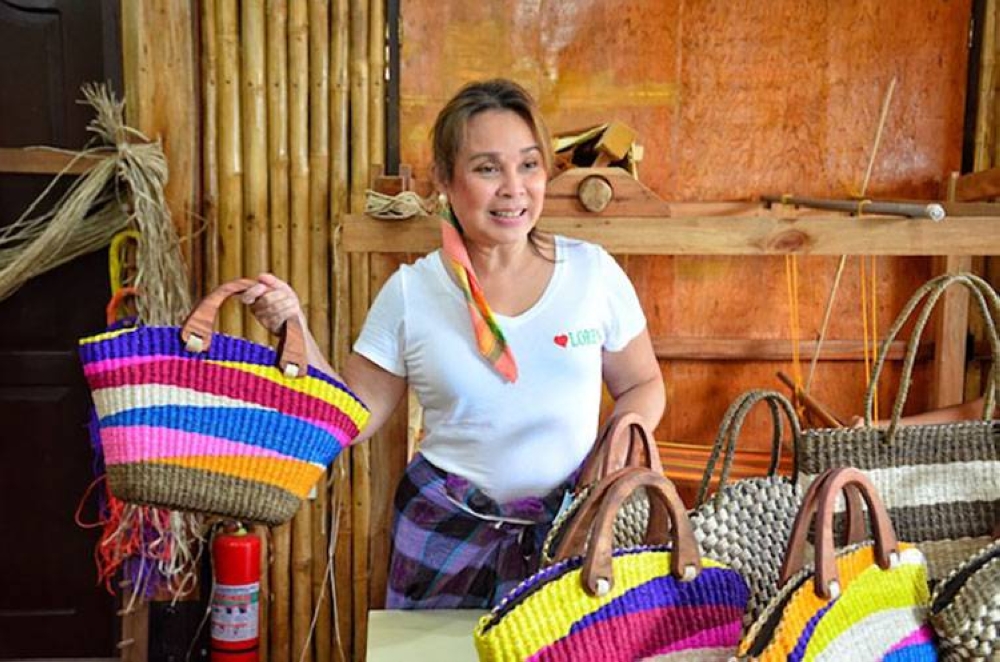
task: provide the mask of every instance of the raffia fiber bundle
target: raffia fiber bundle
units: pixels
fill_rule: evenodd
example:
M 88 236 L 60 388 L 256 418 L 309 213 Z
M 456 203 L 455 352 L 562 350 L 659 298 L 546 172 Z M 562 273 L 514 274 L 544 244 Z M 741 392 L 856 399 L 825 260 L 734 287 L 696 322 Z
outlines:
M 181 257 L 179 241 L 164 200 L 164 186 L 168 176 L 167 163 L 160 144 L 149 140 L 139 132 L 125 125 L 123 117 L 124 104 L 104 85 L 85 85 L 82 89 L 86 102 L 95 109 L 96 116 L 87 129 L 95 135 L 94 141 L 76 155 L 64 172 L 83 157 L 105 156 L 73 183 L 48 212 L 36 214 L 36 210 L 48 197 L 63 174 L 58 175 L 17 220 L 0 231 L 0 300 L 7 298 L 29 280 L 69 261 L 107 245 L 114 235 L 130 225 L 139 230 L 138 267 L 135 284 L 141 294 L 137 302 L 139 320 L 149 324 L 166 324 L 181 321 L 191 306 L 186 268 Z

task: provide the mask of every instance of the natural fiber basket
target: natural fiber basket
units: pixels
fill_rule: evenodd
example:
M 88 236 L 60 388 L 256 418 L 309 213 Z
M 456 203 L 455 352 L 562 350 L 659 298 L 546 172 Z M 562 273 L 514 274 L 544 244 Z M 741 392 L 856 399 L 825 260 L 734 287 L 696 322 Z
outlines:
M 355 438 L 368 419 L 368 408 L 343 384 L 306 363 L 303 330 L 295 318 L 284 326 L 278 351 L 240 338 L 212 333 L 216 312 L 225 299 L 254 285 L 254 280 L 240 279 L 220 286 L 199 304 L 182 327 L 143 326 L 116 330 L 81 339 L 79 351 L 99 420 L 109 487 L 113 495 L 125 501 L 214 514 L 274 525 L 289 520 L 328 465 Z
M 932 597 L 930 619 L 938 634 L 943 660 L 968 660 L 984 662 L 1000 659 L 1000 536 L 991 543 L 972 555 L 937 586 Z

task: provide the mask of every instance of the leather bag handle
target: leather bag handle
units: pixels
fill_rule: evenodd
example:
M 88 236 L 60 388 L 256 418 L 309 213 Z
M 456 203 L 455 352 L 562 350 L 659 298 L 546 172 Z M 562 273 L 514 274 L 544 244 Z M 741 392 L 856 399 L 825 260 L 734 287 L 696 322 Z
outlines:
M 612 566 L 613 526 L 620 507 L 637 489 L 644 488 L 651 503 L 645 539 L 648 544 L 662 544 L 672 540 L 671 559 L 671 575 L 684 581 L 691 581 L 701 572 L 700 551 L 684 505 L 672 482 L 656 471 L 635 467 L 625 467 L 602 479 L 595 487 L 568 528 L 554 555 L 556 561 L 582 554 L 585 558 L 580 578 L 588 594 L 598 596 L 606 594 L 613 586 Z
M 867 533 L 863 497 L 857 485 L 847 484 L 844 491 L 846 501 L 845 522 L 845 538 L 843 546 L 852 545 L 867 540 Z M 779 574 L 778 585 L 783 585 L 795 574 L 800 571 L 805 553 L 806 536 L 797 537 L 793 534 L 789 539 L 789 544 Z M 832 474 L 826 471 L 815 479 L 811 484 L 804 497 L 799 511 L 811 513 L 816 511 L 820 489 Z M 809 519 L 804 522 L 808 531 Z
M 811 522 L 815 520 L 816 526 L 814 590 L 817 596 L 828 599 L 838 594 L 840 589 L 833 535 L 833 519 L 837 497 L 850 486 L 855 486 L 868 507 L 868 514 L 872 527 L 875 560 L 882 569 L 889 569 L 898 555 L 899 545 L 894 529 L 884 504 L 870 480 L 860 470 L 850 467 L 831 468 L 822 474 L 809 489 L 815 495 L 804 503 L 796 518 L 782 568 L 779 581 L 783 584 L 803 567 L 806 536 Z
M 939 299 L 950 286 L 959 283 L 968 289 L 984 320 L 993 359 L 985 394 L 983 420 L 989 420 L 994 410 L 1000 370 L 1000 338 L 997 331 L 997 325 L 1000 321 L 1000 297 L 990 284 L 977 275 L 964 273 L 945 274 L 932 279 L 917 290 L 900 313 L 884 339 L 871 375 L 864 403 L 865 427 L 873 427 L 873 408 L 874 396 L 890 347 L 913 312 L 924 302 L 917 317 L 908 343 L 900 378 L 900 387 L 894 402 L 891 418 L 885 432 L 885 441 L 890 444 L 895 436 L 906 400 L 922 334 Z
M 775 475 L 780 459 L 780 454 L 783 443 L 782 434 L 782 412 L 789 423 L 792 435 L 793 450 L 796 454 L 801 434 L 801 428 L 795 408 L 783 394 L 772 390 L 751 390 L 736 399 L 730 406 L 724 416 L 702 479 L 696 499 L 696 505 L 700 506 L 706 501 L 711 482 L 719 456 L 723 453 L 723 464 L 718 489 L 720 490 L 727 484 L 735 454 L 735 447 L 747 415 L 759 402 L 767 402 L 773 419 L 771 453 L 768 476 Z M 797 476 L 793 472 L 792 481 Z
M 208 351 L 211 345 L 216 318 L 220 307 L 230 297 L 243 292 L 258 283 L 254 279 L 240 278 L 222 284 L 200 301 L 181 327 L 181 338 L 186 349 L 194 353 L 200 353 Z M 308 370 L 304 334 L 299 320 L 293 317 L 286 320 L 279 334 L 280 338 L 278 349 L 278 365 L 286 377 L 304 376 Z
M 662 473 L 662 466 L 657 448 L 643 418 L 635 412 L 627 412 L 609 420 L 584 463 L 578 481 L 578 486 L 586 486 L 594 484 L 602 478 L 626 466 L 644 467 Z

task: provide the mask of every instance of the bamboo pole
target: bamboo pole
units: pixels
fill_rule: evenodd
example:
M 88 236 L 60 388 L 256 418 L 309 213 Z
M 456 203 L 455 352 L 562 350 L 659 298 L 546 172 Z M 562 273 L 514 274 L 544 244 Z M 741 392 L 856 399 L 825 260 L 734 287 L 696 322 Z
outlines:
M 347 258 L 340 245 L 340 219 L 349 209 L 349 84 L 350 14 L 348 0 L 333 0 L 331 46 L 331 129 L 331 190 L 330 209 L 332 225 L 335 229 L 331 236 L 332 252 L 331 268 L 334 296 L 331 312 L 332 316 L 334 366 L 343 366 L 349 352 L 350 334 L 350 278 Z M 330 490 L 330 533 L 334 554 L 329 598 L 321 607 L 316 627 L 325 622 L 325 627 L 317 640 L 317 662 L 346 662 L 353 657 L 353 633 L 352 622 L 353 600 L 350 578 L 353 564 L 352 543 L 352 508 L 351 459 L 354 451 L 348 450 L 331 468 L 333 478 Z M 331 635 L 329 647 L 322 639 L 325 634 Z M 334 610 L 332 623 L 327 609 L 331 604 Z
M 242 0 L 241 8 L 242 26 L 242 102 L 244 173 L 243 256 L 243 274 L 251 277 L 268 270 L 268 171 L 267 106 L 265 92 L 265 58 L 266 48 L 264 0 Z M 249 340 L 266 344 L 269 339 L 267 331 L 254 319 L 249 309 L 244 307 L 244 329 Z
M 314 337 L 323 355 L 329 355 L 329 228 L 328 224 L 329 184 L 329 79 L 330 65 L 329 16 L 329 0 L 309 0 L 309 88 L 310 123 L 309 146 L 310 184 L 310 302 L 309 323 Z
M 201 76 L 202 88 L 202 200 L 201 213 L 205 220 L 204 245 L 204 291 L 212 291 L 219 283 L 219 212 L 218 207 L 219 191 L 217 114 L 218 110 L 217 78 L 218 66 L 218 51 L 215 1 L 201 2 L 200 9 Z
M 332 635 L 330 617 L 330 592 L 323 589 L 328 577 L 327 565 L 330 529 L 329 524 L 329 469 L 321 478 L 317 486 L 317 495 L 313 505 L 312 532 L 311 536 L 312 548 L 312 561 L 310 590 L 315 622 L 312 634 L 314 656 L 315 662 L 330 662 L 331 639 Z
M 288 18 L 289 45 L 288 62 L 289 108 L 289 147 L 291 168 L 290 173 L 290 284 L 297 294 L 305 312 L 309 310 L 309 266 L 310 250 L 309 219 L 310 197 L 309 178 L 309 122 L 308 87 L 309 65 L 308 42 L 308 9 L 307 0 L 290 0 Z
M 365 195 L 370 169 L 369 146 L 369 21 L 368 2 L 353 2 L 350 9 L 350 98 L 352 147 L 351 152 L 351 174 L 350 209 L 356 213 L 363 211 Z M 352 452 L 353 566 L 353 642 L 355 659 L 363 659 L 367 640 L 367 621 L 370 598 L 368 590 L 370 574 L 369 555 L 370 545 L 371 459 L 370 442 L 354 447 Z M 351 337 L 357 337 L 369 306 L 369 257 L 365 255 L 351 255 L 351 291 Z
M 271 606 L 269 655 L 271 662 L 291 662 L 292 656 L 290 623 L 291 597 L 291 523 L 287 523 L 272 529 L 272 537 L 273 559 L 270 569 L 273 602 Z
M 292 647 L 293 659 L 300 662 L 313 662 L 312 648 L 307 646 L 312 614 L 312 542 L 311 538 L 312 528 L 311 518 L 312 514 L 311 500 L 306 499 L 292 521 L 292 548 Z
M 997 117 L 995 103 L 995 95 L 996 79 L 995 70 L 997 38 L 996 0 L 986 0 L 980 54 L 980 66 L 978 86 L 978 97 L 974 146 L 974 161 L 973 170 L 978 171 L 987 169 L 997 162 L 996 155 L 997 145 L 995 141 Z
M 289 156 L 288 133 L 288 0 L 267 0 L 267 69 L 269 190 L 270 194 L 270 270 L 279 277 L 287 280 L 289 276 L 289 241 L 288 237 L 289 209 Z
M 270 529 L 264 525 L 258 524 L 253 527 L 253 532 L 261 539 L 260 562 L 261 571 L 260 586 L 260 593 L 258 623 L 262 624 L 259 629 L 259 643 L 258 662 L 270 662 L 269 653 L 270 629 L 265 625 L 271 623 L 271 606 L 273 599 L 271 588 L 270 569 L 273 565 L 272 552 L 272 540 Z
M 266 11 L 268 18 L 266 28 L 268 185 L 269 191 L 268 255 L 269 259 L 269 270 L 282 279 L 289 279 L 289 169 L 290 165 L 288 139 L 288 0 L 267 0 Z M 270 606 L 271 612 L 268 653 L 272 662 L 288 662 L 292 660 L 291 633 L 290 629 L 292 600 L 291 575 L 291 523 L 274 528 L 271 532 L 273 556 L 269 569 L 269 575 L 272 588 Z
M 903 216 L 911 218 L 927 218 L 933 221 L 940 221 L 946 218 L 945 209 L 938 203 L 914 203 L 845 199 L 829 199 L 789 196 L 764 195 L 761 199 L 768 203 L 777 203 L 819 209 L 851 212 L 860 215 L 864 213 Z
M 385 61 L 386 21 L 384 0 L 370 0 L 369 29 L 369 109 L 368 113 L 369 131 L 369 163 L 385 165 Z
M 219 228 L 219 279 L 224 282 L 242 276 L 242 191 L 243 165 L 241 151 L 239 38 L 237 4 L 236 0 L 217 0 L 216 26 L 218 31 L 219 60 L 218 79 L 218 112 Z M 243 333 L 242 312 L 237 306 L 223 306 L 219 314 L 219 325 L 222 332 L 240 337 Z

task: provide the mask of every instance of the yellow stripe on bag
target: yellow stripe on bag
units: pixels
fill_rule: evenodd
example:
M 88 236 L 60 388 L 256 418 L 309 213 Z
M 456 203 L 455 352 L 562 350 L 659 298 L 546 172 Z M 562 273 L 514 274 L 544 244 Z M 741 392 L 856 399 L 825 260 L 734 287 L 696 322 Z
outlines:
M 926 571 L 921 553 L 911 545 L 900 542 L 900 565 L 885 572 L 875 563 L 874 550 L 871 544 L 837 558 L 837 567 L 843 594 L 821 621 L 810 639 L 805 660 L 811 660 L 841 633 L 870 614 L 886 608 L 895 608 L 928 603 Z M 802 633 L 812 619 L 831 601 L 815 594 L 813 575 L 796 589 L 784 608 L 780 626 L 776 629 L 772 640 L 756 660 L 760 662 L 784 662 L 789 651 L 794 650 Z M 746 655 L 750 641 L 744 639 L 737 654 Z M 888 581 L 891 572 L 894 576 L 893 581 Z
M 501 621 L 483 634 L 484 629 L 492 620 L 491 614 L 484 616 L 477 626 L 475 633 L 476 645 L 481 657 L 487 656 L 491 659 L 500 659 L 502 642 L 509 644 L 514 638 L 511 633 L 531 633 L 535 635 L 527 648 L 538 650 L 554 643 L 566 635 L 573 624 L 637 586 L 656 578 L 668 575 L 670 571 L 670 551 L 615 556 L 612 561 L 614 585 L 608 593 L 599 597 L 591 597 L 581 590 L 580 568 L 576 569 L 545 585 L 545 590 L 536 592 L 525 598 L 516 608 L 506 612 Z M 727 567 L 722 564 L 707 558 L 701 558 L 703 568 Z
M 922 557 L 917 550 L 912 548 L 901 552 L 899 565 L 886 571 L 873 564 L 863 567 L 857 555 L 844 561 L 852 563 L 851 573 L 855 576 L 848 589 L 824 616 L 815 629 L 805 653 L 804 662 L 811 661 L 819 655 L 836 639 L 859 622 L 878 612 L 928 604 L 929 600 L 926 572 Z

